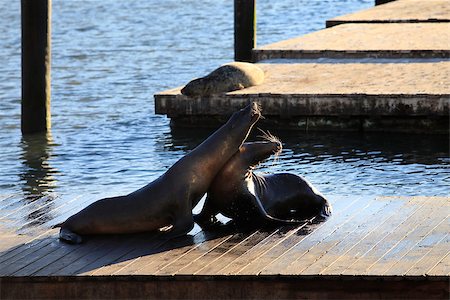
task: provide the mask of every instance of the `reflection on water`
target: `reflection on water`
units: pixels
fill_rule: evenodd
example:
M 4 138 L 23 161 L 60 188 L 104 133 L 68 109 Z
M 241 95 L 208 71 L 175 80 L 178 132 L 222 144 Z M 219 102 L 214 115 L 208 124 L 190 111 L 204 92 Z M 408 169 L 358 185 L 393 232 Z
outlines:
M 333 160 L 339 162 L 370 159 L 379 162 L 391 162 L 405 164 L 443 164 L 450 163 L 449 154 L 449 138 L 444 135 L 423 135 L 394 133 L 386 134 L 379 133 L 337 132 L 303 132 L 268 129 L 271 133 L 281 138 L 284 148 L 288 153 L 305 161 L 314 161 Z M 161 141 L 167 151 L 187 151 L 194 148 L 212 133 L 213 129 L 194 129 L 172 128 L 170 134 L 166 134 Z M 260 134 L 254 129 L 248 140 L 252 141 L 261 140 Z
M 23 196 L 24 205 L 27 209 L 28 213 L 23 217 L 27 220 L 34 220 L 39 218 L 41 224 L 51 218 L 48 214 L 53 208 L 53 203 L 54 198 L 53 193 L 57 186 L 56 177 L 59 171 L 51 166 L 52 150 L 54 144 L 50 133 L 37 133 L 39 134 L 26 135 L 22 136 L 20 145 L 22 150 L 20 157 L 19 156 L 22 166 L 19 175 L 19 180 L 24 197 Z
M 40 134 L 26 135 L 22 136 L 21 144 L 20 144 L 22 151 L 20 157 L 22 165 L 22 170 L 19 176 L 22 189 L 24 194 L 27 199 L 33 199 L 43 195 L 47 195 L 54 191 L 56 187 L 56 181 L 55 177 L 59 171 L 51 166 L 50 161 L 52 154 L 53 141 L 50 133 L 42 133 Z

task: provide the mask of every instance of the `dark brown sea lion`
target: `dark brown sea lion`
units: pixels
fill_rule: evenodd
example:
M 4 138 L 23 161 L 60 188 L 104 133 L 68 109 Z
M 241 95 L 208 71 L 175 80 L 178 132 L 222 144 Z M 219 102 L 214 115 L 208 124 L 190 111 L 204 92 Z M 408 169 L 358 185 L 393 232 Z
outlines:
M 204 77 L 195 79 L 188 83 L 180 92 L 184 95 L 194 97 L 210 96 L 210 95 L 215 94 L 224 93 L 241 89 L 256 85 L 260 85 L 264 80 L 264 71 L 254 64 L 242 62 L 234 62 L 223 65 Z
M 82 242 L 81 235 L 102 234 L 118 234 L 144 232 L 158 230 L 168 231 L 174 236 L 185 234 L 191 230 L 194 224 L 192 213 L 192 209 L 206 192 L 215 176 L 223 166 L 240 147 L 254 124 L 261 117 L 259 107 L 256 103 L 252 103 L 243 109 L 233 114 L 226 124 L 221 127 L 202 143 L 172 166 L 159 178 L 140 189 L 128 195 L 98 200 L 60 224 L 60 239 L 72 243 L 78 243 Z
M 194 216 L 195 221 L 204 228 L 211 226 L 218 222 L 215 216 L 220 213 L 239 224 L 258 223 L 298 223 L 315 216 L 328 217 L 331 213 L 331 204 L 305 179 L 292 173 L 279 173 L 268 175 L 255 174 L 253 170 L 260 162 L 281 150 L 281 142 L 271 135 L 270 141 L 243 144 L 235 155 L 230 159 L 216 176 L 208 191 L 204 206 L 200 214 Z

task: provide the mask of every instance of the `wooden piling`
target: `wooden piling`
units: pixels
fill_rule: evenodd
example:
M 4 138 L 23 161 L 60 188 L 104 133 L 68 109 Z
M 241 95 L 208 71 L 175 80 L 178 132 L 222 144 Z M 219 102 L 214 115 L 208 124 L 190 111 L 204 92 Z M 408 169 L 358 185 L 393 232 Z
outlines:
M 51 88 L 50 84 L 51 68 L 51 0 L 21 0 L 22 41 L 22 111 L 21 128 L 23 134 L 47 131 L 51 128 L 50 102 Z
M 256 45 L 256 0 L 234 0 L 234 31 L 235 61 L 252 62 L 252 50 Z

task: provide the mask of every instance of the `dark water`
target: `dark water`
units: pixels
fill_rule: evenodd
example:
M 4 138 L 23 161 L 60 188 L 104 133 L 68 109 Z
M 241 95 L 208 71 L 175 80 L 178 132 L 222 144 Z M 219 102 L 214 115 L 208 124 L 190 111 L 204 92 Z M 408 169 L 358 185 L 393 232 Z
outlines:
M 20 1 L 0 1 L 0 167 L 0 195 L 16 194 L 28 196 L 56 195 L 72 198 L 78 195 L 90 195 L 94 201 L 97 197 L 129 192 L 153 180 L 207 136 L 207 131 L 171 131 L 168 118 L 154 114 L 153 94 L 185 83 L 194 77 L 201 76 L 220 65 L 233 59 L 233 8 L 231 0 L 189 1 L 172 0 L 166 1 L 141 0 L 129 1 L 100 0 L 96 1 L 53 1 L 52 88 L 52 134 L 22 137 L 20 131 Z M 272 132 L 284 141 L 284 150 L 277 162 L 268 161 L 260 167 L 264 172 L 287 171 L 304 175 L 325 194 L 342 195 L 448 195 L 450 179 L 449 141 L 447 136 L 332 134 L 314 133 Z M 266 44 L 323 28 L 327 18 L 373 6 L 373 0 L 354 0 L 340 1 L 258 0 L 258 44 Z

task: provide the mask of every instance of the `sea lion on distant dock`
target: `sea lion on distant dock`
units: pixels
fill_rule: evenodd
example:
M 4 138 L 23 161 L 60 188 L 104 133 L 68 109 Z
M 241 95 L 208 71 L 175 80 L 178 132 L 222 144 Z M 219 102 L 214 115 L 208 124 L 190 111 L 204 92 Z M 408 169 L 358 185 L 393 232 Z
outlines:
M 192 151 L 179 160 L 160 177 L 142 188 L 128 195 L 98 200 L 60 224 L 60 239 L 72 243 L 80 243 L 82 240 L 80 235 L 101 234 L 118 234 L 144 232 L 157 230 L 168 231 L 174 236 L 185 234 L 191 230 L 194 224 L 192 213 L 192 209 L 206 192 L 215 176 L 223 166 L 238 150 L 246 138 L 253 125 L 261 117 L 259 105 L 252 103 L 243 109 L 234 113 L 226 123 Z
M 331 215 L 331 205 L 308 181 L 301 177 L 290 173 L 279 173 L 268 175 L 258 175 L 252 171 L 255 166 L 272 154 L 281 152 L 281 143 L 277 138 L 270 136 L 269 141 L 243 144 L 235 155 L 230 159 L 216 176 L 208 191 L 204 206 L 200 214 L 194 216 L 195 221 L 204 228 L 210 227 L 218 222 L 215 215 L 220 213 L 227 217 L 232 218 L 237 224 L 286 223 L 298 223 L 316 216 L 326 217 Z
M 260 85 L 264 80 L 264 72 L 254 64 L 242 62 L 235 62 L 223 65 L 204 77 L 192 80 L 180 91 L 184 95 L 194 97 L 209 96 L 213 94 L 224 93 L 241 89 L 256 85 Z

